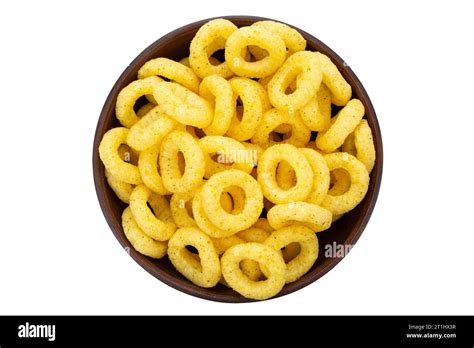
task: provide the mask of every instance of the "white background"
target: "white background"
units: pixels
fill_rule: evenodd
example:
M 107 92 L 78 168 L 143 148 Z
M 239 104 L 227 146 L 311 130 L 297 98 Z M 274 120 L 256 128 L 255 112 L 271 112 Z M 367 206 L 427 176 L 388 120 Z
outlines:
M 474 244 L 473 136 L 474 63 L 472 6 L 468 2 L 360 1 L 154 1 L 23 1 L 1 2 L 0 9 L 1 186 L 0 193 L 0 314 L 474 314 L 473 248 Z M 374 214 L 357 245 L 337 267 L 315 283 L 291 295 L 265 302 L 239 305 L 215 303 L 185 295 L 159 282 L 136 264 L 121 248 L 106 223 L 99 206 L 93 184 L 91 159 L 93 137 L 100 110 L 110 89 L 122 71 L 148 45 L 171 30 L 200 19 L 231 14 L 260 15 L 288 22 L 318 37 L 347 61 L 366 87 L 378 115 L 383 135 L 385 158 L 382 186 Z

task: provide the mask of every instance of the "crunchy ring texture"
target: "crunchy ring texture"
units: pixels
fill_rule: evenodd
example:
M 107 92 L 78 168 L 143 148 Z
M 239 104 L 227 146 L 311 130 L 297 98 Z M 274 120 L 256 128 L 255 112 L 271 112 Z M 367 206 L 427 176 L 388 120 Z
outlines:
M 176 83 L 170 82 L 160 82 L 155 87 L 153 91 L 153 95 L 158 104 L 163 109 L 164 113 L 175 119 L 177 121 L 183 124 L 203 128 L 207 127 L 211 124 L 213 116 L 213 111 L 211 105 L 204 99 L 190 90 Z
M 130 208 L 135 220 L 140 227 L 149 237 L 159 241 L 165 241 L 169 240 L 176 229 L 176 225 L 173 221 L 168 201 L 162 196 L 154 193 L 143 184 L 135 187 L 130 196 Z M 148 207 L 148 202 L 150 205 L 153 210 Z
M 290 56 L 282 66 L 278 70 L 268 84 L 268 95 L 271 102 L 276 108 L 288 110 L 291 114 L 305 106 L 317 92 L 320 86 L 322 79 L 322 73 L 319 60 L 314 52 L 304 51 L 297 52 Z M 296 78 L 296 90 L 289 94 L 286 94 L 286 90 Z
M 366 168 L 363 163 L 353 156 L 344 152 L 342 153 L 333 153 L 324 156 L 330 171 L 332 171 L 337 168 L 344 168 L 350 175 L 351 184 L 349 190 L 343 194 L 337 196 L 333 196 L 330 191 L 321 205 L 336 215 L 343 214 L 351 210 L 361 202 L 367 192 L 369 183 L 369 176 Z
M 238 29 L 232 22 L 224 19 L 217 19 L 215 20 L 211 20 L 200 28 L 191 42 L 190 49 L 189 63 L 195 73 L 202 79 L 210 75 L 218 75 L 227 78 L 231 77 L 233 73 L 229 68 L 226 62 L 215 65 L 211 64 L 210 57 L 214 52 L 225 47 L 226 41 L 231 34 Z M 207 51 L 207 47 L 213 45 L 214 46 L 212 51 Z M 218 45 L 214 45 L 217 41 Z
M 164 257 L 167 253 L 167 243 L 154 240 L 146 235 L 140 228 L 134 219 L 130 208 L 128 206 L 124 211 L 122 215 L 122 222 L 124 233 L 126 237 L 132 245 L 135 250 L 142 254 L 152 258 L 158 259 Z
M 200 81 L 192 69 L 180 63 L 167 58 L 160 57 L 160 58 L 153 59 L 145 63 L 138 71 L 138 78 L 141 79 L 151 76 L 156 76 L 163 77 L 169 80 L 176 82 L 194 92 L 198 94 Z
M 300 223 L 308 227 L 314 232 L 324 231 L 330 227 L 332 220 L 332 213 L 328 210 L 317 205 L 305 202 L 293 202 L 295 203 L 278 204 L 270 209 L 267 214 L 267 218 L 270 224 L 273 228 L 278 229 L 285 227 L 294 223 Z
M 232 118 L 230 126 L 227 135 L 239 141 L 244 141 L 250 139 L 255 133 L 257 127 L 262 119 L 263 113 L 263 105 L 260 93 L 258 82 L 244 78 L 231 78 L 230 83 L 235 94 L 242 100 L 243 106 L 243 114 L 241 120 L 238 119 L 235 112 Z
M 107 171 L 118 180 L 130 184 L 137 185 L 142 183 L 142 181 L 138 167 L 123 160 L 119 155 L 118 151 L 121 144 L 126 144 L 126 140 L 129 133 L 129 129 L 122 127 L 119 127 L 111 129 L 104 134 L 99 146 L 99 155 Z
M 173 119 L 164 114 L 162 110 L 159 106 L 156 106 L 151 110 L 129 129 L 130 131 L 127 137 L 127 144 L 137 151 L 143 151 L 155 145 L 160 143 L 162 139 L 179 124 Z
M 189 134 L 183 131 L 173 131 L 166 136 L 162 142 L 160 150 L 159 162 L 163 184 L 166 189 L 173 193 L 190 191 L 196 189 L 202 183 L 202 179 L 205 172 L 205 164 L 204 155 L 196 140 Z M 179 166 L 178 155 L 179 151 L 183 154 L 185 161 L 184 173 L 182 175 Z
M 325 132 L 319 132 L 316 138 L 316 144 L 318 148 L 328 153 L 333 152 L 343 145 L 345 140 L 355 129 L 360 122 L 365 112 L 363 104 L 357 99 L 352 99 L 337 114 L 332 120 L 332 125 Z
M 207 288 L 215 286 L 219 281 L 221 274 L 220 262 L 212 241 L 208 236 L 197 228 L 193 227 L 179 228 L 168 242 L 168 255 L 173 266 L 190 281 L 199 286 Z M 192 256 L 194 255 L 185 248 L 189 245 L 192 246 L 198 250 L 199 259 Z
M 263 300 L 271 297 L 277 294 L 283 287 L 285 283 L 286 271 L 286 267 L 282 257 L 277 251 L 270 247 L 259 243 L 246 243 L 236 245 L 228 249 L 223 255 L 221 259 L 222 274 L 225 280 L 230 287 L 245 297 L 259 300 Z M 254 281 L 250 279 L 244 274 L 240 268 L 240 262 L 245 259 L 249 259 L 257 262 L 267 268 L 267 279 L 263 281 Z
M 232 33 L 228 38 L 225 45 L 225 59 L 230 70 L 239 76 L 250 78 L 261 78 L 269 75 L 275 72 L 283 63 L 286 57 L 286 49 L 285 42 L 279 36 L 274 34 L 266 29 L 254 26 L 240 28 Z M 257 46 L 264 49 L 268 52 L 267 56 L 260 60 L 253 62 L 246 61 L 242 54 L 242 49 L 252 45 Z
M 201 196 L 204 210 L 212 223 L 220 229 L 234 233 L 251 227 L 258 219 L 263 208 L 263 194 L 257 181 L 250 175 L 242 171 L 233 169 L 214 174 L 204 185 L 201 192 Z M 243 189 L 245 193 L 245 203 L 242 211 L 236 214 L 227 213 L 222 207 L 220 203 L 220 196 L 228 186 L 236 186 Z
M 356 156 L 366 167 L 368 172 L 370 174 L 374 166 L 376 157 L 375 147 L 374 145 L 372 133 L 369 125 L 368 124 L 367 120 L 363 119 L 361 121 L 352 134 L 347 137 L 343 145 L 342 150 Z
M 211 75 L 204 78 L 199 87 L 199 95 L 213 105 L 214 109 L 214 114 L 212 123 L 208 127 L 204 128 L 204 132 L 208 135 L 224 135 L 230 127 L 231 120 L 233 116 L 236 102 L 233 92 L 232 87 L 228 81 L 222 77 L 217 75 Z
M 262 191 L 267 199 L 276 204 L 280 204 L 305 200 L 310 193 L 313 185 L 313 180 L 314 176 L 311 167 L 306 158 L 297 148 L 289 144 L 279 144 L 269 147 L 262 155 L 257 168 L 258 174 L 258 180 L 262 187 Z M 276 180 L 275 174 L 278 164 L 282 161 L 286 161 L 292 166 L 296 174 L 297 181 L 296 185 L 287 190 L 280 188 Z
M 144 79 L 134 81 L 120 91 L 117 97 L 116 108 L 116 117 L 123 126 L 129 128 L 135 124 L 139 119 L 134 110 L 135 102 L 141 97 L 147 95 L 153 95 L 155 89 L 162 80 L 156 76 L 152 76 Z
M 277 230 L 272 233 L 265 242 L 264 244 L 269 246 L 276 250 L 279 250 L 284 247 L 296 242 L 300 245 L 300 249 L 299 254 L 290 261 L 286 266 L 285 279 L 286 283 L 290 283 L 295 281 L 308 272 L 315 262 L 318 256 L 319 249 L 318 240 L 315 234 L 309 228 L 299 225 L 294 225 Z

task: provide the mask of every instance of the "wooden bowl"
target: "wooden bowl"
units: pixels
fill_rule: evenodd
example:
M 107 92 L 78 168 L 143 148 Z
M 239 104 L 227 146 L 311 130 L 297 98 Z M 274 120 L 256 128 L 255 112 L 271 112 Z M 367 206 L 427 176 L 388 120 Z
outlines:
M 114 85 L 105 102 L 97 125 L 93 147 L 93 167 L 95 186 L 99 201 L 104 215 L 113 233 L 123 247 L 130 251 L 130 255 L 137 263 L 151 274 L 163 282 L 176 289 L 191 295 L 210 300 L 226 302 L 248 302 L 253 301 L 243 297 L 236 292 L 219 284 L 215 287 L 210 289 L 201 288 L 193 284 L 177 272 L 169 261 L 167 257 L 159 260 L 154 260 L 135 251 L 125 236 L 121 224 L 121 215 L 126 205 L 117 198 L 106 182 L 103 165 L 98 154 L 98 146 L 105 132 L 114 127 L 120 126 L 115 117 L 115 108 L 116 98 L 120 90 L 137 78 L 137 71 L 144 63 L 153 58 L 162 57 L 178 60 L 189 55 L 189 44 L 198 29 L 211 19 L 205 19 L 182 27 L 164 36 L 145 49 L 125 70 Z M 307 39 L 307 50 L 317 50 L 330 57 L 344 77 L 352 87 L 353 97 L 361 100 L 365 107 L 367 119 L 373 133 L 377 157 L 376 163 L 371 175 L 370 185 L 367 194 L 362 202 L 353 210 L 334 223 L 329 230 L 319 233 L 320 254 L 316 262 L 310 271 L 297 281 L 286 285 L 277 296 L 282 296 L 298 290 L 317 280 L 329 271 L 339 262 L 342 258 L 328 258 L 324 256 L 325 245 L 353 245 L 361 235 L 372 213 L 378 194 L 381 182 L 383 154 L 381 134 L 375 112 L 366 91 L 354 73 L 337 54 L 315 37 L 295 27 Z M 243 16 L 230 16 L 226 17 L 239 27 L 250 25 L 255 22 L 266 18 Z

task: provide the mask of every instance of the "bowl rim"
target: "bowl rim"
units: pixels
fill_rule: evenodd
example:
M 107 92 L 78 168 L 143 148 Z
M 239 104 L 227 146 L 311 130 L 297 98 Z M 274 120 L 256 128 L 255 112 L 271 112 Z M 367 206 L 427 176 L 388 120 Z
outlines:
M 380 126 L 372 103 L 364 87 L 357 76 L 339 55 L 317 38 L 305 31 L 290 24 L 277 20 L 265 17 L 241 15 L 232 15 L 230 16 L 220 16 L 204 19 L 187 24 L 176 29 L 159 38 L 138 54 L 117 79 L 107 97 L 102 109 L 98 120 L 94 137 L 92 160 L 94 184 L 98 200 L 103 214 L 114 235 L 121 245 L 138 264 L 149 273 L 162 282 L 175 289 L 189 295 L 213 301 L 232 303 L 255 302 L 255 300 L 245 298 L 241 296 L 232 296 L 225 294 L 218 294 L 209 289 L 186 286 L 182 281 L 162 271 L 147 257 L 135 251 L 124 235 L 122 227 L 113 217 L 109 210 L 110 201 L 104 189 L 105 176 L 101 175 L 99 168 L 102 164 L 99 157 L 98 148 L 104 130 L 107 111 L 111 108 L 115 108 L 115 100 L 121 86 L 128 75 L 134 70 L 141 57 L 153 51 L 158 46 L 176 36 L 197 28 L 213 19 L 222 18 L 232 21 L 245 21 L 250 23 L 255 21 L 270 20 L 286 24 L 300 32 L 308 41 L 330 53 L 330 59 L 344 66 L 347 73 L 352 79 L 356 86 L 350 84 L 353 89 L 357 87 L 359 99 L 363 99 L 363 103 L 366 107 L 366 118 L 370 118 L 377 156 L 376 161 L 371 177 L 374 187 L 372 197 L 368 202 L 361 218 L 351 231 L 344 243 L 354 245 L 360 237 L 368 223 L 374 209 L 380 189 L 383 169 L 383 146 Z M 295 282 L 286 285 L 273 299 L 287 295 L 305 287 L 322 277 L 337 265 L 344 258 L 331 258 L 330 262 L 324 267 Z

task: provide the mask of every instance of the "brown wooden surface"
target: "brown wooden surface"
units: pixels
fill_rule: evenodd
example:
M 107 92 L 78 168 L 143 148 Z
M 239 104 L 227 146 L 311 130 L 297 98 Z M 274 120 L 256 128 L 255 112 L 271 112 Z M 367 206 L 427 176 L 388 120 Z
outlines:
M 168 34 L 155 42 L 143 51 L 127 68 L 118 79 L 108 96 L 104 105 L 98 122 L 93 145 L 93 164 L 94 178 L 97 195 L 104 215 L 112 231 L 122 246 L 130 248 L 130 256 L 141 266 L 151 274 L 163 282 L 176 289 L 195 296 L 210 300 L 226 302 L 252 302 L 232 290 L 220 285 L 210 289 L 201 288 L 191 283 L 177 272 L 167 258 L 155 260 L 142 255 L 135 251 L 124 235 L 121 223 L 121 215 L 125 205 L 115 195 L 106 182 L 103 166 L 98 155 L 98 146 L 103 135 L 109 129 L 120 125 L 115 117 L 115 109 L 116 97 L 121 89 L 137 78 L 137 71 L 144 63 L 153 58 L 160 57 L 166 57 L 177 60 L 189 55 L 189 43 L 200 26 L 211 19 L 206 19 L 180 28 Z M 368 222 L 375 205 L 381 183 L 383 156 L 382 139 L 376 115 L 370 100 L 364 88 L 354 73 L 339 56 L 323 43 L 309 34 L 295 27 L 307 39 L 307 49 L 320 51 L 331 58 L 353 89 L 353 97 L 361 100 L 365 107 L 367 119 L 373 133 L 377 157 L 376 163 L 371 175 L 369 190 L 365 198 L 356 208 L 334 223 L 330 229 L 317 234 L 320 246 L 320 254 L 317 261 L 310 271 L 297 281 L 286 285 L 277 297 L 288 294 L 304 287 L 318 279 L 332 269 L 341 259 L 324 257 L 324 245 L 333 243 L 353 245 L 359 238 Z M 243 16 L 225 16 L 239 27 L 245 26 L 267 18 Z M 318 288 L 314 288 L 315 296 Z

